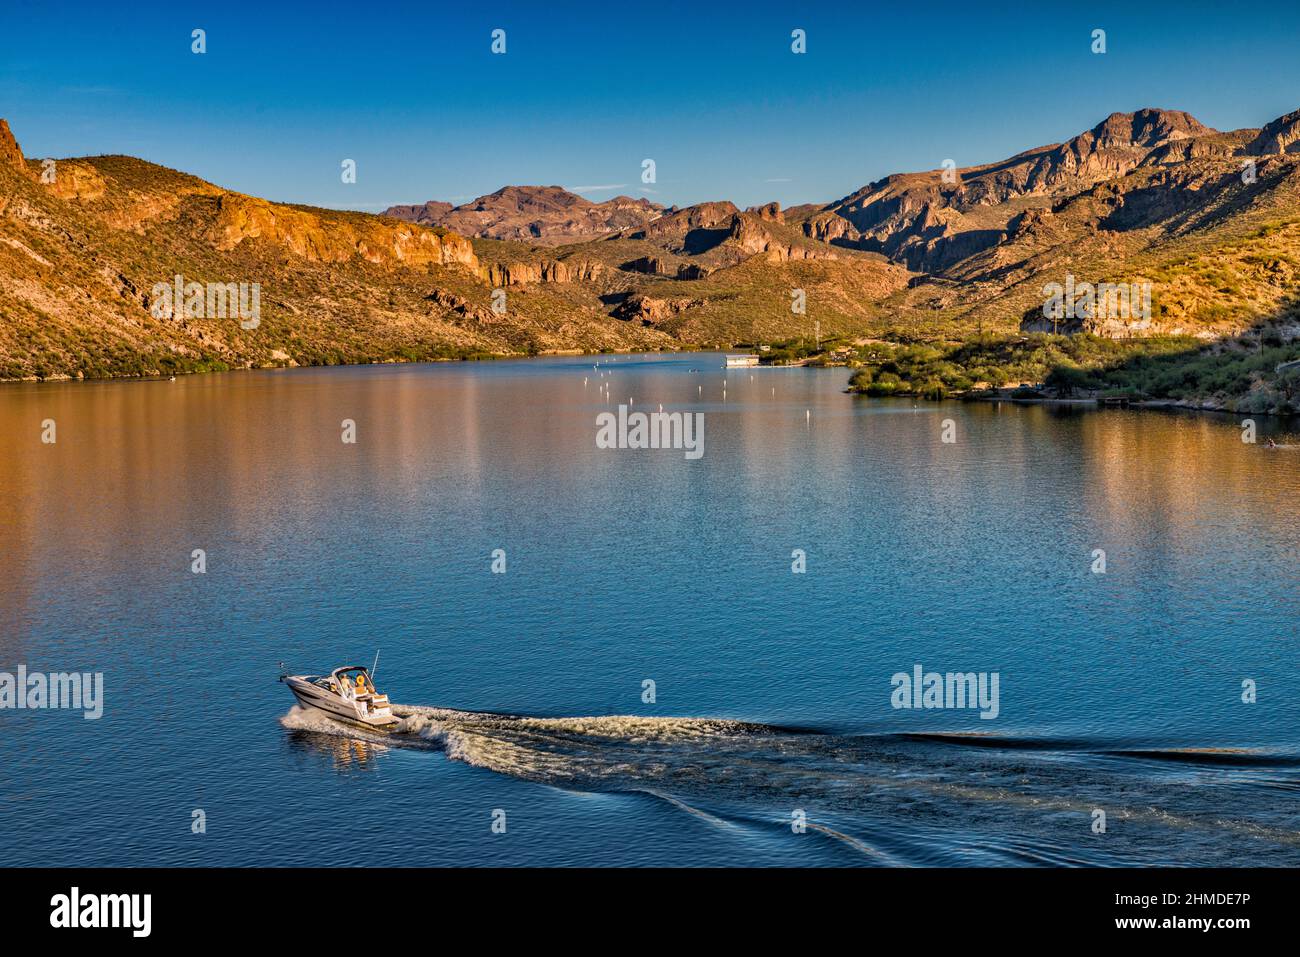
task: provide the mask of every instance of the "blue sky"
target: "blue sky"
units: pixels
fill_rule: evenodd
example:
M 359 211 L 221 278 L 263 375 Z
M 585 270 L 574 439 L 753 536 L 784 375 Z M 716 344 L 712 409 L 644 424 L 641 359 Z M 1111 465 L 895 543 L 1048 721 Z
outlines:
M 131 5 L 0 0 L 0 110 L 30 157 L 125 153 L 193 173 L 225 187 L 281 201 L 370 210 L 433 199 L 461 202 L 508 184 L 562 184 L 596 200 L 627 192 L 670 205 L 727 198 L 743 206 L 775 199 L 785 204 L 830 201 L 890 172 L 937 168 L 949 156 L 964 167 L 1072 136 L 1114 112 L 1149 106 L 1184 109 L 1220 130 L 1257 125 L 1300 107 L 1300 4 L 1248 5 L 1181 3 L 1162 13 L 1146 4 L 832 3 L 642 3 L 459 4 L 450 12 L 437 3 L 187 4 L 141 0 Z M 639 177 L 643 158 L 655 159 L 657 182 L 646 188 Z M 492 29 L 506 29 L 507 54 L 490 53 Z M 1107 53 L 1090 52 L 1092 29 L 1107 30 Z M 357 160 L 357 183 L 340 182 L 340 162 Z M 207 30 L 207 53 L 190 53 L 194 28 Z M 792 54 L 790 33 L 807 30 L 807 54 Z

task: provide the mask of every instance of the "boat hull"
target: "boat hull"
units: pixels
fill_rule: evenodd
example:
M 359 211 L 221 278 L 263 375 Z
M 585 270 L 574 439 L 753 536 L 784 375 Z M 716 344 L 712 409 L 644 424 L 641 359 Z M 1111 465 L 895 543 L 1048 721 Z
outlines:
M 361 716 L 353 703 L 340 698 L 306 681 L 290 676 L 284 680 L 296 699 L 302 705 L 322 712 L 331 718 L 370 729 L 391 731 L 400 723 L 400 719 L 391 714 Z

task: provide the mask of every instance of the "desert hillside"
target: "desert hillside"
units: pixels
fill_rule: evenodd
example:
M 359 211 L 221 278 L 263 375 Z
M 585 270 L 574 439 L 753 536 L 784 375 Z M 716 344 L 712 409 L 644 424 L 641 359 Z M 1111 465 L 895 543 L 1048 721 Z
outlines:
M 1180 111 L 1148 109 L 1112 116 L 1065 142 L 1034 147 L 1000 162 L 889 176 L 825 205 L 783 209 L 774 203 L 742 210 L 724 199 L 679 209 L 623 197 L 596 204 L 557 187 L 509 187 L 459 207 L 431 200 L 373 215 L 287 205 L 236 193 L 179 172 L 123 155 L 47 160 L 28 158 L 0 119 L 0 378 L 95 377 L 250 367 L 417 360 L 572 351 L 684 349 L 820 339 L 857 347 L 876 341 L 953 346 L 978 337 L 1055 333 L 1123 340 L 1179 337 L 1202 343 L 1234 342 L 1243 334 L 1293 340 L 1297 334 L 1296 288 L 1300 247 L 1300 111 L 1257 128 L 1219 133 Z M 1044 288 L 1068 282 L 1121 283 L 1149 290 L 1149 315 L 1043 317 Z M 256 286 L 259 296 L 257 322 L 201 308 L 160 308 L 160 288 Z

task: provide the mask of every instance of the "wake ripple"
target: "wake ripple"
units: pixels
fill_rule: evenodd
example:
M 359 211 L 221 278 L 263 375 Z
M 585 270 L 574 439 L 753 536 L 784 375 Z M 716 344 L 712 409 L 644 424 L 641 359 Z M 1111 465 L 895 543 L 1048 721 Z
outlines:
M 1097 743 L 961 735 L 839 735 L 722 719 L 630 716 L 530 717 L 394 704 L 402 723 L 397 734 L 339 724 L 324 715 L 296 707 L 280 720 L 287 729 L 351 737 L 378 745 L 434 749 L 466 764 L 545 785 L 579 791 L 646 795 L 721 828 L 736 820 L 761 820 L 788 827 L 792 808 L 808 808 L 808 827 L 880 864 L 986 863 L 1111 865 L 1300 863 L 1300 833 L 1276 802 L 1277 790 L 1300 788 L 1294 756 L 1237 750 L 1105 746 Z M 1098 809 L 1106 812 L 1107 832 L 1096 835 L 1091 827 Z

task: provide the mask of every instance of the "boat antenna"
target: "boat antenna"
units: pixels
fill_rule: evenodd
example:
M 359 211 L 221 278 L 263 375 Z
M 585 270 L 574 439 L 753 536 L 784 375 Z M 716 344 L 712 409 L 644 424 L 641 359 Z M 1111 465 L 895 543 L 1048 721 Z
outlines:
M 376 655 L 374 661 L 374 663 L 370 672 L 372 682 L 377 670 L 377 666 L 379 658 L 379 650 L 377 649 Z

